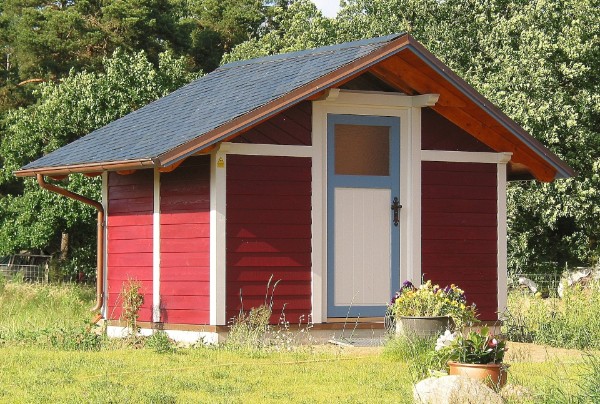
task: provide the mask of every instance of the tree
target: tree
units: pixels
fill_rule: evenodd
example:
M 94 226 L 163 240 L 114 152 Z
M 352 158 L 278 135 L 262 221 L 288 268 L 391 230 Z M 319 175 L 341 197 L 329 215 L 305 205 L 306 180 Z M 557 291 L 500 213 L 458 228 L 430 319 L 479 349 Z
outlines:
M 271 17 L 272 30 L 258 38 L 253 38 L 236 46 L 232 51 L 224 56 L 223 61 L 225 63 L 233 61 L 299 50 L 332 44 L 336 42 L 336 38 L 334 22 L 323 15 L 310 0 L 298 0 L 284 7 L 275 5 Z
M 169 52 L 160 54 L 158 68 L 151 63 L 144 52 L 129 54 L 119 50 L 103 62 L 104 73 L 72 72 L 59 84 L 48 82 L 39 87 L 39 101 L 31 106 L 12 111 L 8 114 L 5 133 L 0 144 L 0 154 L 4 157 L 0 185 L 14 182 L 13 171 L 25 164 L 94 130 L 182 86 L 194 77 L 187 72 L 185 60 L 181 58 L 177 59 Z M 22 186 L 22 193 L 3 196 L 0 200 L 0 254 L 8 254 L 21 249 L 43 249 L 51 253 L 58 251 L 62 233 L 68 233 L 73 247 L 83 247 L 75 254 L 83 254 L 92 257 L 95 223 L 95 217 L 91 209 L 85 205 L 40 189 L 33 179 L 26 179 Z M 67 189 L 98 200 L 100 196 L 99 179 L 86 177 L 82 175 L 71 175 L 65 185 Z

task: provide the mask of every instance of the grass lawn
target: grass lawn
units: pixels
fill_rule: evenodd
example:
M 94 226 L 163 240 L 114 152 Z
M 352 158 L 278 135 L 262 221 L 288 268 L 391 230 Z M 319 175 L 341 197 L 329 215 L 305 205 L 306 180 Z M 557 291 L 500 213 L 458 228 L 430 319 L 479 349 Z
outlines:
M 409 360 L 403 361 L 382 353 L 382 348 L 344 348 L 329 346 L 302 347 L 292 352 L 252 352 L 202 347 L 178 349 L 174 352 L 158 353 L 149 347 L 138 349 L 105 340 L 78 345 L 73 343 L 86 335 L 83 323 L 92 317 L 88 311 L 94 294 L 91 289 L 67 285 L 21 285 L 8 283 L 0 290 L 0 402 L 136 402 L 159 403 L 184 402 L 290 402 L 395 403 L 412 402 L 413 379 Z M 550 348 L 529 344 L 511 344 L 507 359 L 512 364 L 508 381 L 523 386 L 530 392 L 525 396 L 518 397 L 512 402 L 570 402 L 573 395 L 579 394 L 578 386 L 585 371 L 585 360 L 580 351 Z
M 405 364 L 384 360 L 377 354 L 356 356 L 345 353 L 294 353 L 253 355 L 206 348 L 180 350 L 175 353 L 159 354 L 147 349 L 121 349 L 96 352 L 66 352 L 27 347 L 5 347 L 0 349 L 2 364 L 0 368 L 0 399 L 9 402 L 38 402 L 42 401 L 71 402 L 277 402 L 285 401 L 302 402 L 410 402 L 412 398 L 410 377 Z
M 335 348 L 317 347 L 314 352 L 270 353 L 251 354 L 209 348 L 181 349 L 174 353 L 160 354 L 148 349 L 109 349 L 96 352 L 65 351 L 22 346 L 4 346 L 0 351 L 2 362 L 0 369 L 0 400 L 7 402 L 154 402 L 300 402 L 393 403 L 412 402 L 412 381 L 407 364 L 383 357 L 378 349 Z M 528 361 L 524 358 L 512 364 L 509 379 L 528 388 L 532 394 L 527 401 L 534 402 L 566 402 L 570 393 L 576 390 L 580 361 L 567 361 L 564 357 L 558 356 L 543 362 Z

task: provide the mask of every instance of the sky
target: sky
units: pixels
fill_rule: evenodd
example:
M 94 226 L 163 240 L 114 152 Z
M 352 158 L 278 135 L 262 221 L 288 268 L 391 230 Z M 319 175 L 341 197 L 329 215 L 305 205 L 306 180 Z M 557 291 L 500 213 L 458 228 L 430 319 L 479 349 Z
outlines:
M 312 0 L 316 5 L 323 13 L 326 17 L 335 17 L 339 9 L 339 0 Z

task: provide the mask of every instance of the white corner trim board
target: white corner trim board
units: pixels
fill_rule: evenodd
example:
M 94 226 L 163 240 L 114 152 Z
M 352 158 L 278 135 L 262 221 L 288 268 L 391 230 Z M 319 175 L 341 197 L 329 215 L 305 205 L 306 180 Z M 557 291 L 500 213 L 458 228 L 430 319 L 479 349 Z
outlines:
M 103 300 L 101 313 L 103 318 L 107 318 L 108 312 L 107 306 L 108 302 L 108 254 L 108 211 L 109 207 L 108 190 L 108 172 L 104 171 L 102 174 L 102 192 L 101 196 L 102 200 L 101 202 L 105 213 L 103 227 L 104 225 L 104 242 L 103 261 Z
M 152 322 L 161 322 L 160 304 L 161 300 L 160 293 L 160 254 L 161 256 L 160 247 L 160 174 L 159 170 L 154 168 L 153 209 L 153 284 Z
M 507 296 L 508 290 L 507 281 L 507 209 L 506 194 L 507 182 L 506 178 L 507 174 L 507 165 L 504 161 L 497 165 L 497 238 L 498 242 L 497 249 L 498 268 L 497 281 L 497 290 L 498 314 L 500 320 L 507 309 Z

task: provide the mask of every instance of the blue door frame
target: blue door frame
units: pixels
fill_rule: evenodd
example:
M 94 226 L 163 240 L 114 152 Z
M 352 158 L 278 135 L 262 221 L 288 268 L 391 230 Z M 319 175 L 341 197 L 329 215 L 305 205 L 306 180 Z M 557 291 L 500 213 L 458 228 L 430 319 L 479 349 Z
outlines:
M 394 197 L 400 198 L 400 117 L 371 116 L 336 114 L 327 114 L 327 121 L 327 256 L 327 317 L 381 317 L 385 315 L 386 306 L 364 306 L 355 305 L 349 306 L 335 305 L 334 301 L 335 281 L 335 228 L 334 224 L 335 212 L 335 188 L 356 188 L 391 189 L 390 212 L 390 223 L 393 219 L 393 213 L 391 209 L 392 201 Z M 335 128 L 335 124 L 379 126 L 390 127 L 390 154 L 389 159 L 390 165 L 389 176 L 335 175 Z M 388 299 L 395 292 L 399 284 L 399 264 L 400 226 L 391 225 L 390 289 Z

